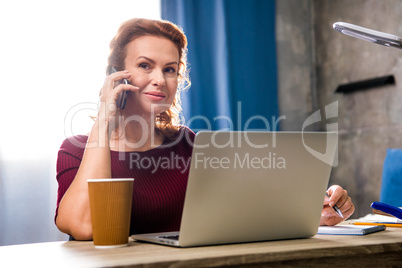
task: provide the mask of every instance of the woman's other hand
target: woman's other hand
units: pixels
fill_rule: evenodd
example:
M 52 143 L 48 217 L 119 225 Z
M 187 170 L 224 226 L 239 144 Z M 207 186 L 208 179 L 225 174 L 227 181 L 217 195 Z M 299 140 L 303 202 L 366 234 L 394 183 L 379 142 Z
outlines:
M 342 188 L 343 187 L 336 185 L 332 185 L 326 192 L 329 197 L 325 197 L 323 209 L 321 215 L 320 225 L 335 225 L 345 220 L 350 217 L 354 213 L 355 207 L 351 199 L 348 195 L 347 191 Z M 338 215 L 333 208 L 336 204 L 340 210 L 345 218 L 343 218 Z

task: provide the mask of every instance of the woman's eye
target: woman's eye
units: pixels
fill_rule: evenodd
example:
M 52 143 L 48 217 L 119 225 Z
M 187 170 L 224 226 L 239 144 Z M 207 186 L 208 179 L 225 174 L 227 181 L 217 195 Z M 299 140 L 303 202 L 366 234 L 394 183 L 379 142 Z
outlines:
M 151 67 L 146 63 L 141 63 L 140 65 L 139 63 L 139 67 L 144 69 L 148 69 Z
M 176 69 L 172 67 L 167 67 L 166 69 L 165 67 L 165 72 L 170 73 L 176 73 Z

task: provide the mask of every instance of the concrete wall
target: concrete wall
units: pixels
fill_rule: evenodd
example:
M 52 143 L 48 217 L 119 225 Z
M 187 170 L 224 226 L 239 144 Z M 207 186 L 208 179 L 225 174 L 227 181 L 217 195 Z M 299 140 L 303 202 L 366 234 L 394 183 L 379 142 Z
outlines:
M 359 217 L 371 212 L 370 202 L 379 200 L 381 184 L 382 167 L 387 148 L 402 147 L 402 50 L 386 47 L 356 39 L 339 33 L 332 29 L 332 24 L 338 20 L 397 35 L 402 37 L 402 25 L 399 20 L 402 13 L 402 0 L 389 0 L 383 1 L 371 0 L 277 0 L 277 28 L 279 91 L 281 115 L 287 116 L 282 125 L 282 130 L 300 130 L 307 116 L 337 100 L 339 115 L 337 119 L 339 134 L 339 165 L 333 169 L 330 184 L 339 184 L 348 190 L 357 207 L 354 217 Z M 397 84 L 344 95 L 334 93 L 335 89 L 342 84 L 393 74 Z M 317 130 L 325 130 L 326 122 L 313 127 Z

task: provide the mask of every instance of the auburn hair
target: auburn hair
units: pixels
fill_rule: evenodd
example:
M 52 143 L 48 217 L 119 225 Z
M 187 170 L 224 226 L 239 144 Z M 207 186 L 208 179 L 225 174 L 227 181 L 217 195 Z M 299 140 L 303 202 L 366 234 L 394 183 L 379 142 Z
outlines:
M 126 45 L 140 36 L 153 36 L 166 38 L 171 41 L 176 45 L 179 54 L 178 87 L 176 95 L 170 108 L 166 111 L 156 116 L 155 123 L 155 128 L 165 136 L 173 140 L 178 131 L 181 120 L 181 105 L 180 92 L 190 87 L 191 83 L 188 75 L 187 60 L 187 39 L 182 29 L 178 26 L 166 20 L 155 20 L 139 18 L 135 18 L 122 23 L 117 33 L 110 43 L 110 53 L 108 59 L 108 65 L 106 71 L 107 76 L 111 73 L 111 66 L 123 71 L 125 68 L 124 64 L 127 53 Z

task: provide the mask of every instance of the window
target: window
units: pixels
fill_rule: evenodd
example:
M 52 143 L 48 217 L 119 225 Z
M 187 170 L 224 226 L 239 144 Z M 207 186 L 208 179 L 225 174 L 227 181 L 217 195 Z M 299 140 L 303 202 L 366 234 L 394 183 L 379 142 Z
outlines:
M 41 0 L 0 1 L 0 126 L 0 246 L 5 245 L 59 240 L 67 238 L 57 230 L 53 221 L 56 203 L 57 183 L 55 177 L 57 151 L 68 134 L 85 134 L 90 128 L 93 122 L 89 117 L 91 111 L 87 109 L 79 112 L 75 111 L 74 107 L 85 104 L 87 108 L 97 105 L 99 92 L 105 78 L 105 71 L 109 49 L 108 45 L 122 22 L 133 17 L 160 18 L 160 0 L 141 0 L 89 1 L 75 0 L 63 1 Z M 64 121 L 72 108 L 75 115 L 67 130 Z
M 122 22 L 133 17 L 160 18 L 160 0 L 147 0 L 87 1 L 75 0 L 63 1 L 41 0 L 25 1 L 1 1 L 0 6 L 0 24 L 1 30 L 0 57 L 1 61 L 0 70 L 0 116 L 1 120 L 0 143 L 0 157 L 8 159 L 36 159 L 45 154 L 55 155 L 57 149 L 66 135 L 83 134 L 90 129 L 92 123 L 89 118 L 90 110 L 75 111 L 74 105 L 86 103 L 93 104 L 84 106 L 88 108 L 97 103 L 99 91 L 104 81 L 110 42 Z M 65 116 L 70 116 L 74 112 L 74 119 L 70 124 L 70 129 L 65 129 Z

